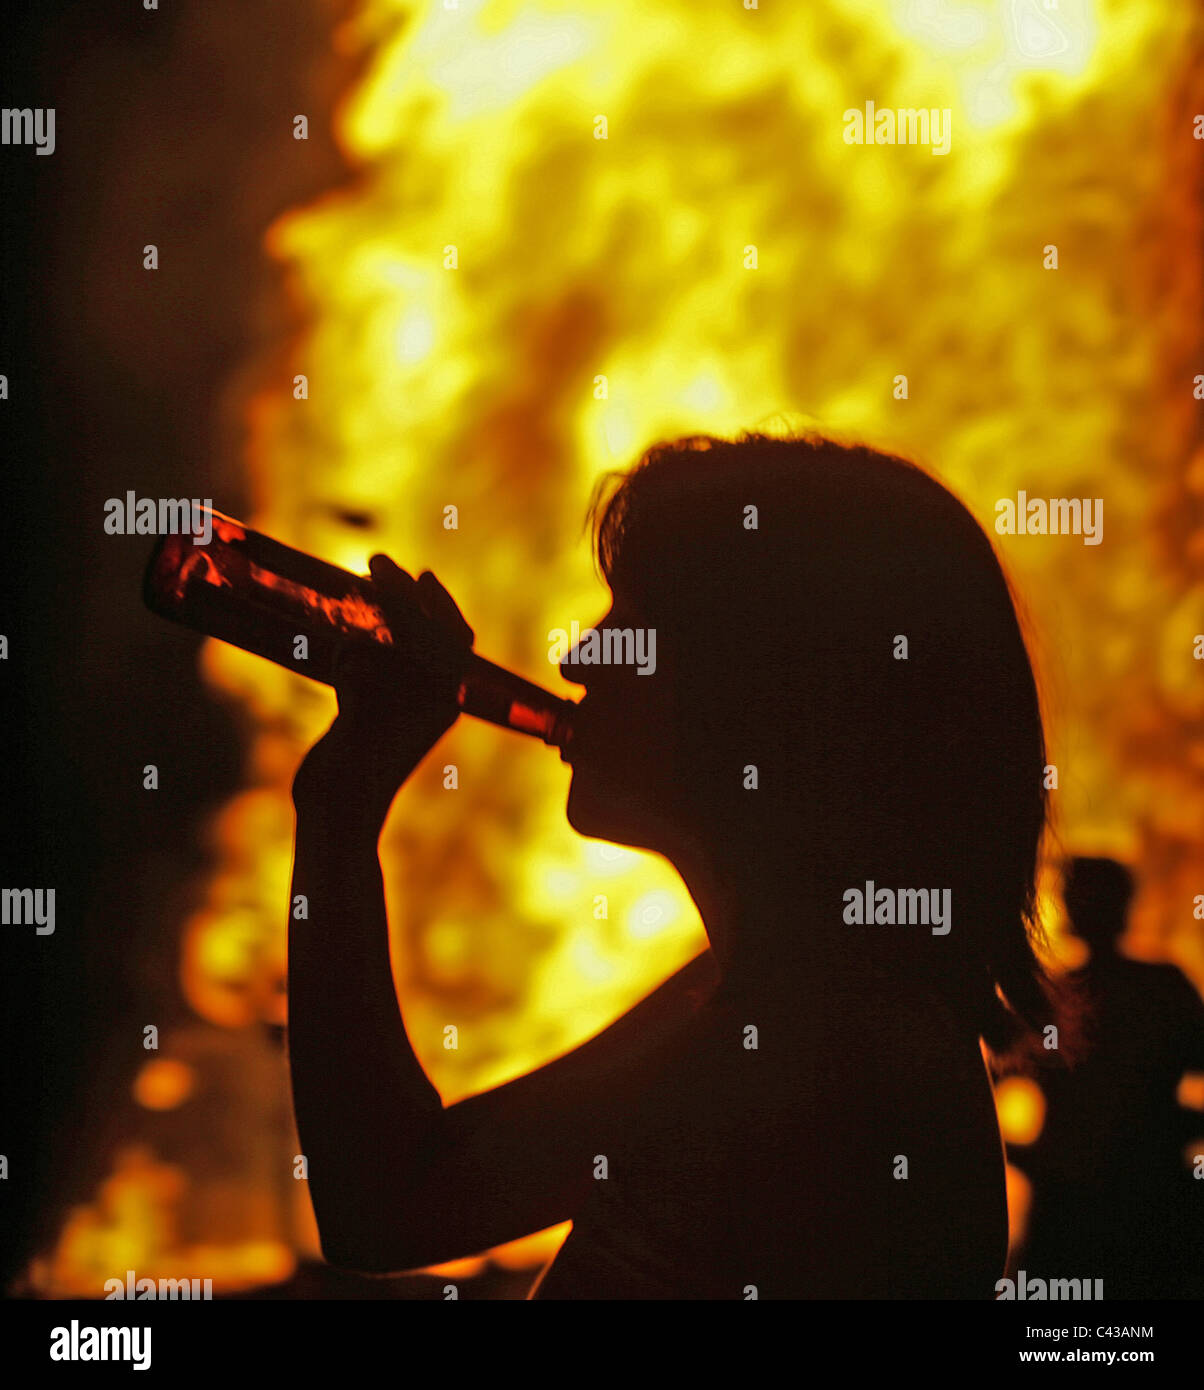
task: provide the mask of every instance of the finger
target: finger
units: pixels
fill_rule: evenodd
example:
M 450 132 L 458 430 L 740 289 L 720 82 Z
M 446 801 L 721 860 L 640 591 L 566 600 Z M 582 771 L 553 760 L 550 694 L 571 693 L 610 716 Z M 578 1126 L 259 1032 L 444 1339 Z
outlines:
M 398 566 L 388 557 L 382 554 L 377 554 L 372 556 L 369 562 L 369 568 L 372 580 L 380 592 L 400 600 L 404 600 L 413 603 L 415 595 L 416 582 L 408 572 Z
M 413 577 L 382 553 L 370 557 L 369 568 L 373 587 L 395 639 L 402 641 L 412 641 L 421 635 L 422 614 Z
M 413 583 L 413 578 L 389 557 L 382 553 L 376 553 L 370 558 L 369 569 L 374 580 L 386 585 Z
M 440 623 L 451 636 L 469 646 L 475 641 L 475 634 L 467 623 L 451 595 L 431 571 L 422 571 L 416 582 L 417 596 L 429 616 Z

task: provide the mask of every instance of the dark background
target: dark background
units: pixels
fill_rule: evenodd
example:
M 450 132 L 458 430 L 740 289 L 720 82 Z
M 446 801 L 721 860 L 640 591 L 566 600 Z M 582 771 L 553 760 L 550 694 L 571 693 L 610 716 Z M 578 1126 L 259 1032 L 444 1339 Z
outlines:
M 4 8 L 1 105 L 56 109 L 56 149 L 49 157 L 21 145 L 0 148 L 3 173 L 0 370 L 9 377 L 9 400 L 0 404 L 4 448 L 0 628 L 10 641 L 0 678 L 5 699 L 3 886 L 56 889 L 56 931 L 49 937 L 15 925 L 3 929 L 4 1100 L 0 1142 L 10 1173 L 0 1189 L 3 1285 L 52 1242 L 65 1203 L 86 1200 L 106 1171 L 133 1075 L 142 1062 L 141 1028 L 154 1021 L 162 1033 L 187 1012 L 174 981 L 181 923 L 207 867 L 196 826 L 238 786 L 240 747 L 234 714 L 215 703 L 196 676 L 197 638 L 169 629 L 140 606 L 140 576 L 152 540 L 103 533 L 104 500 L 111 496 L 213 496 L 232 511 L 243 501 L 239 479 L 236 370 L 287 328 L 274 274 L 260 250 L 263 229 L 281 209 L 337 182 L 343 171 L 318 119 L 340 81 L 320 9 L 279 3 L 140 6 L 21 0 Z M 311 114 L 311 139 L 295 143 L 289 125 L 295 111 Z M 142 269 L 142 246 L 159 245 L 159 271 Z M 141 789 L 147 762 L 161 769 L 158 792 Z

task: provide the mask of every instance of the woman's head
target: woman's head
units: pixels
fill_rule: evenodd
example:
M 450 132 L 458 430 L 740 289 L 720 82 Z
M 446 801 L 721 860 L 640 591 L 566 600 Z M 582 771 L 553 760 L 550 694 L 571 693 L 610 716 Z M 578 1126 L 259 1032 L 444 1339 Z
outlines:
M 1047 1017 L 1042 974 L 1032 954 L 1034 874 L 1046 812 L 1044 737 L 1035 680 L 1008 585 L 987 536 L 962 504 L 934 479 L 903 459 L 827 441 L 745 435 L 732 442 L 699 436 L 653 446 L 631 472 L 604 486 L 593 506 L 598 556 L 615 604 L 599 628 L 654 630 L 656 665 L 565 665 L 565 675 L 587 686 L 568 814 L 581 832 L 645 846 L 676 860 L 689 846 L 707 856 L 718 874 L 751 885 L 792 873 L 815 885 L 951 890 L 952 930 L 939 940 L 920 941 L 921 927 L 882 928 L 859 944 L 991 995 L 999 985 L 1015 1009 L 1035 1023 Z M 836 899 L 832 931 L 851 934 Z

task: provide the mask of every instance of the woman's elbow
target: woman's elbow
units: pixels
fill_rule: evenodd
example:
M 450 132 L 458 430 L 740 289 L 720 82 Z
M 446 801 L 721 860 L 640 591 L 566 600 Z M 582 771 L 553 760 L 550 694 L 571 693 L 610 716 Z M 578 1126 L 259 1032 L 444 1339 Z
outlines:
M 382 1241 L 380 1232 L 356 1231 L 328 1223 L 319 1223 L 319 1241 L 323 1260 L 333 1267 L 347 1272 L 377 1276 L 403 1273 L 417 1266 L 395 1244 Z
M 343 1195 L 345 1184 L 338 1184 L 334 1193 L 315 1187 L 311 1179 L 310 1197 L 318 1233 L 321 1256 L 327 1264 L 345 1271 L 363 1273 L 391 1273 L 400 1267 L 386 1259 L 382 1244 L 382 1231 L 390 1225 L 377 1212 L 375 1221 L 371 1221 L 361 1213 L 376 1207 L 371 1201 L 349 1204 Z

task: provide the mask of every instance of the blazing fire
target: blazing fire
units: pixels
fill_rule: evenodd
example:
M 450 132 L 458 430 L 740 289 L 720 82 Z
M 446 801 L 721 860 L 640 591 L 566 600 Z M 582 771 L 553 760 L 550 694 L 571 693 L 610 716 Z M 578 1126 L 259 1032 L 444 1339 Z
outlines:
M 475 629 L 482 654 L 553 686 L 545 634 L 605 611 L 581 522 L 593 481 L 662 436 L 812 422 L 931 464 L 990 527 L 997 497 L 1103 497 L 1109 525 L 1095 550 L 1073 537 L 999 541 L 1035 622 L 1060 782 L 1054 801 L 1066 846 L 1129 856 L 1144 877 L 1131 949 L 1150 958 L 1173 958 L 1204 984 L 1204 946 L 1191 929 L 1192 874 L 1204 833 L 1204 692 L 1190 642 L 1204 623 L 1204 465 L 1190 383 L 1201 359 L 1200 148 L 1191 141 L 1186 58 L 1201 40 L 1190 6 L 1027 0 L 645 6 L 625 0 L 366 1 L 336 38 L 367 65 L 334 117 L 352 175 L 343 187 L 277 221 L 266 239 L 306 325 L 249 409 L 246 459 L 255 528 L 360 573 L 375 550 L 441 577 Z M 563 821 L 568 771 L 542 747 L 463 719 L 403 794 L 383 845 L 398 987 L 416 1052 L 449 1102 L 526 1072 L 590 1036 L 706 944 L 693 907 L 667 866 L 637 853 L 578 839 Z M 293 821 L 288 791 L 298 760 L 334 715 L 333 693 L 225 645 L 203 649 L 204 679 L 247 711 L 247 786 L 209 828 L 219 867 L 183 933 L 181 990 L 204 1027 L 172 1041 L 135 1083 L 139 1105 L 158 1114 L 195 1105 L 218 1053 L 253 1062 L 234 1104 L 255 1151 L 219 1182 L 202 1141 L 174 1161 L 132 1148 L 91 1206 L 73 1211 L 36 1281 L 51 1293 L 94 1294 L 113 1270 L 212 1276 L 218 1292 L 282 1279 L 317 1246 L 301 1183 L 294 1183 L 284 1067 L 266 1025 L 281 1026 Z M 846 143 L 845 114 L 879 107 L 950 112 L 950 150 Z M 239 1215 L 205 1246 L 181 1234 L 181 1215 L 240 1189 Z M 546 1261 L 563 1228 L 496 1253 L 513 1266 Z M 1007 1124 L 1039 1130 L 1040 1093 L 1009 1091 Z M 445 764 L 457 764 L 459 789 L 444 790 Z

